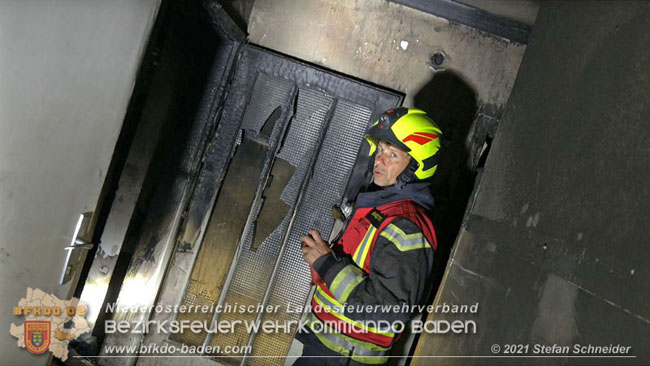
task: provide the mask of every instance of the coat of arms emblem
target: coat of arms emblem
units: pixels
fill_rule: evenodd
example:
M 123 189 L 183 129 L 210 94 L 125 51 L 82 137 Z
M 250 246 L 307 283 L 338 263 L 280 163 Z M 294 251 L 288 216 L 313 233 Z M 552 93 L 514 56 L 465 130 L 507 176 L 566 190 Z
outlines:
M 24 340 L 27 350 L 32 353 L 39 354 L 45 352 L 48 348 L 50 344 L 51 325 L 50 321 L 24 321 Z

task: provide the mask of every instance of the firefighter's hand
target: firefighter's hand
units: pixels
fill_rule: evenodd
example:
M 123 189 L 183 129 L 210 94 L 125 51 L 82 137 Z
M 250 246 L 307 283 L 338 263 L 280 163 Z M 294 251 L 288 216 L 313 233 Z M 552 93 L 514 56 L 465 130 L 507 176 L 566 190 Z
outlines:
M 327 243 L 325 242 L 317 231 L 312 229 L 310 230 L 308 235 L 301 236 L 300 239 L 305 245 L 302 248 L 303 259 L 309 264 L 312 265 L 319 258 L 332 252 Z

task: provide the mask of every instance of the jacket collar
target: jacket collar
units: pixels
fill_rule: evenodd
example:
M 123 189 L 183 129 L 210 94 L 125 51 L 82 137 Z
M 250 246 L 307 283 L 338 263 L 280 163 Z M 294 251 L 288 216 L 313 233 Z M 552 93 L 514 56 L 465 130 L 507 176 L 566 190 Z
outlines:
M 356 204 L 356 208 L 365 208 L 376 207 L 400 200 L 410 199 L 423 208 L 428 211 L 432 209 L 434 205 L 434 199 L 430 192 L 430 183 L 426 182 L 419 182 L 417 183 L 411 183 L 407 184 L 400 189 L 393 186 L 361 193 L 357 197 Z

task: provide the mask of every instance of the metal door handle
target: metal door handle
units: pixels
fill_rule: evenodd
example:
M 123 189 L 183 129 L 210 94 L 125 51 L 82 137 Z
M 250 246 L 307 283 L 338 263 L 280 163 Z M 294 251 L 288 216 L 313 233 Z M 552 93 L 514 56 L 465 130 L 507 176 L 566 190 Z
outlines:
M 64 250 L 84 249 L 88 250 L 93 248 L 94 244 L 86 241 L 82 239 L 79 239 L 75 240 L 75 245 L 69 246 L 64 248 Z
M 79 255 L 78 251 L 74 256 L 73 253 L 76 249 L 85 250 L 89 250 L 93 248 L 94 244 L 83 238 L 87 233 L 91 220 L 92 212 L 87 212 L 82 214 L 81 214 L 78 220 L 69 246 L 68 246 L 63 249 L 67 251 L 66 259 L 64 263 L 62 272 L 59 283 L 62 285 L 71 279 L 75 268 L 79 263 Z

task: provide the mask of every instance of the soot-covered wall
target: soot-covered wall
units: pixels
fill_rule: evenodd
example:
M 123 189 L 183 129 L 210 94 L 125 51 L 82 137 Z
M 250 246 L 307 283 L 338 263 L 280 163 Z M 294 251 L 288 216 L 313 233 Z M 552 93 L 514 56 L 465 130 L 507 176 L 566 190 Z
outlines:
M 630 354 L 638 357 L 612 360 L 572 359 L 570 363 L 617 363 L 647 364 L 650 360 L 647 344 L 650 336 L 650 298 L 649 263 L 650 180 L 646 171 L 650 163 L 650 133 L 647 128 L 650 111 L 650 48 L 650 4 L 641 2 L 610 3 L 606 2 L 549 2 L 543 3 L 497 136 L 450 261 L 436 304 L 480 304 L 478 313 L 465 316 L 434 314 L 437 319 L 474 319 L 477 324 L 477 333 L 469 335 L 425 335 L 420 341 L 416 355 L 492 355 L 491 346 L 517 343 L 568 346 L 579 344 L 631 346 Z M 452 363 L 494 364 L 495 359 L 447 359 Z M 534 363 L 540 360 L 498 359 L 499 363 Z M 558 358 L 541 361 L 553 364 L 567 362 Z M 426 364 L 428 359 L 421 359 L 415 364 Z

